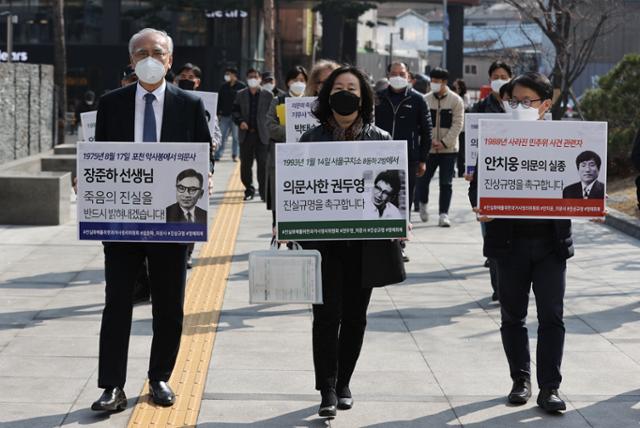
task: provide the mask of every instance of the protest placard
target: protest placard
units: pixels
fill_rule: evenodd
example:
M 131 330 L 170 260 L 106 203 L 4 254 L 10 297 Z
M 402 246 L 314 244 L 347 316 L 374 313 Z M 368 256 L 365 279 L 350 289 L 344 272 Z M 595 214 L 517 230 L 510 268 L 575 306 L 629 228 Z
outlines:
M 468 174 L 473 174 L 477 162 L 478 146 L 478 121 L 481 119 L 503 119 L 508 118 L 512 115 L 509 113 L 465 113 L 465 172 Z
M 605 208 L 607 149 L 607 122 L 479 120 L 478 205 L 481 215 L 493 217 L 536 218 L 598 218 L 604 216 Z
M 87 142 L 78 144 L 77 165 L 78 190 L 77 195 L 77 212 L 79 240 L 120 241 L 190 242 L 207 240 L 208 215 L 208 185 L 209 145 L 201 143 L 140 143 Z
M 80 114 L 81 127 L 82 131 L 82 141 L 91 142 L 95 141 L 95 131 L 96 127 L 97 111 L 90 111 L 88 112 L 84 112 Z
M 317 97 L 287 97 L 285 101 L 286 121 L 285 119 L 286 135 L 286 142 L 298 142 L 300 138 L 307 130 L 311 129 L 319 124 L 319 122 L 311 112 L 312 105 L 316 98 Z
M 342 142 L 283 144 L 276 145 L 276 211 L 278 240 L 291 240 L 376 239 L 403 238 L 407 235 L 408 199 L 406 141 L 370 141 Z
M 199 97 L 203 102 L 205 109 L 205 113 L 209 127 L 211 135 L 215 134 L 213 129 L 216 117 L 217 111 L 218 94 L 214 92 L 196 91 L 188 91 L 191 93 Z

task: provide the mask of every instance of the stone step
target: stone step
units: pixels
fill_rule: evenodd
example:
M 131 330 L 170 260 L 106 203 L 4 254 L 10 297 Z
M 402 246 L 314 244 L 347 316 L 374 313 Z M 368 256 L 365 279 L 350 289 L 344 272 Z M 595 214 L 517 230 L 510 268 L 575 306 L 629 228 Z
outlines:
M 68 172 L 72 173 L 72 176 L 75 177 L 76 171 L 76 155 L 52 155 L 48 156 L 43 156 L 41 159 L 41 171 L 57 171 Z
M 77 148 L 76 144 L 61 144 L 54 147 L 54 154 L 57 155 L 75 155 L 77 152 Z

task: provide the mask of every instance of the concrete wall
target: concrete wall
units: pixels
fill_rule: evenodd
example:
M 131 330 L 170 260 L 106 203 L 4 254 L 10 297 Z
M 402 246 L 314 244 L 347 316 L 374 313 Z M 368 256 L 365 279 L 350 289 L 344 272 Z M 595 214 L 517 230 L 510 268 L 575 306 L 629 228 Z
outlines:
M 51 149 L 53 145 L 53 105 L 54 101 L 53 66 L 48 65 L 13 63 L 0 63 L 0 164 Z

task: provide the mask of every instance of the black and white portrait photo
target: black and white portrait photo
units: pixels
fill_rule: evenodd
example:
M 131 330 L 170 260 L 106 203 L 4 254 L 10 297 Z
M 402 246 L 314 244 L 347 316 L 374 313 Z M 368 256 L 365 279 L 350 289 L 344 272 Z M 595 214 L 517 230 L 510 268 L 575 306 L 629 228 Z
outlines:
M 182 222 L 203 224 L 207 224 L 207 212 L 196 205 L 204 194 L 204 183 L 202 174 L 192 169 L 188 169 L 179 173 L 176 179 L 176 198 L 177 202 L 171 205 L 166 208 L 166 222 Z
M 592 151 L 584 151 L 577 156 L 576 161 L 576 165 L 578 174 L 580 181 L 572 184 L 563 189 L 563 199 L 603 199 L 605 195 L 605 187 L 604 183 L 598 180 L 602 161 L 599 155 Z

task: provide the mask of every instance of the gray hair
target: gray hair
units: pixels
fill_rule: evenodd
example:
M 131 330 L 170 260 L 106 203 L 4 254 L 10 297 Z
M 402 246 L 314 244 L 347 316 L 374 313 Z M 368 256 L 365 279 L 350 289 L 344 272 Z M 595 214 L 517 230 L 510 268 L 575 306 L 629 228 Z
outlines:
M 154 34 L 158 34 L 164 37 L 166 40 L 168 47 L 169 54 L 173 54 L 173 41 L 171 37 L 165 31 L 159 30 L 152 28 L 144 28 L 136 33 L 130 38 L 128 46 L 129 54 L 132 55 L 134 46 L 137 40 L 146 35 L 151 33 Z

